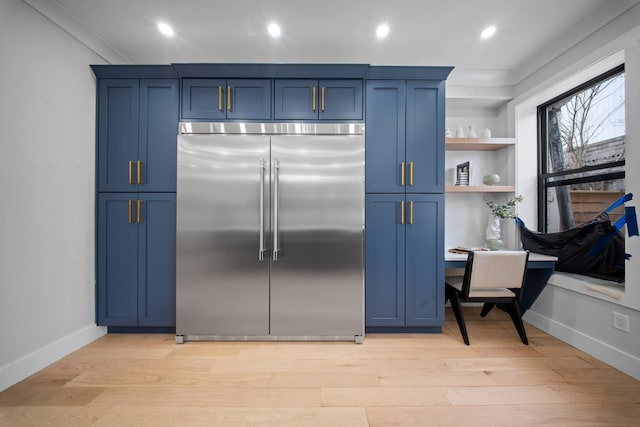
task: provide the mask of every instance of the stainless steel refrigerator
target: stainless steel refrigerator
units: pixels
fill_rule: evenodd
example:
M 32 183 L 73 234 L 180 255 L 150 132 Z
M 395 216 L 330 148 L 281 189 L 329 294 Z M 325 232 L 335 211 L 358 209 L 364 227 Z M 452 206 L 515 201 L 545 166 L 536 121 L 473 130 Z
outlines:
M 202 123 L 181 123 L 178 139 L 177 190 L 177 236 L 176 341 L 204 339 L 331 340 L 353 340 L 361 343 L 364 335 L 364 285 L 363 262 L 364 200 L 364 124 L 242 123 Z

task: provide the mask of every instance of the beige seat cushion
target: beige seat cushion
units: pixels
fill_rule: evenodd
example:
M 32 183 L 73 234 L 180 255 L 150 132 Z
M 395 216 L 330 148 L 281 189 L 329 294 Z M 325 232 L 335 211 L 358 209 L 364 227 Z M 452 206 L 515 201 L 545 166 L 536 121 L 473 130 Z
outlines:
M 516 297 L 515 293 L 508 289 L 504 288 L 483 288 L 479 289 L 471 290 L 469 297 L 476 298 L 491 298 L 498 297 L 503 298 Z M 458 291 L 462 291 L 462 287 L 463 277 L 457 276 L 450 277 L 446 277 L 446 283 L 452 286 L 458 290 Z

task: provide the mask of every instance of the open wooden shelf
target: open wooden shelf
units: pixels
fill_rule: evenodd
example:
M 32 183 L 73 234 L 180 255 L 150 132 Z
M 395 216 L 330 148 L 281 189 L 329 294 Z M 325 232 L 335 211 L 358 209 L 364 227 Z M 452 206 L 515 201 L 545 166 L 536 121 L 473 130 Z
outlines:
M 445 138 L 445 149 L 451 151 L 493 151 L 515 145 L 515 138 Z
M 445 189 L 445 193 L 496 193 L 515 192 L 515 186 L 503 185 L 495 185 L 489 186 L 485 185 L 475 186 L 463 186 L 447 185 Z

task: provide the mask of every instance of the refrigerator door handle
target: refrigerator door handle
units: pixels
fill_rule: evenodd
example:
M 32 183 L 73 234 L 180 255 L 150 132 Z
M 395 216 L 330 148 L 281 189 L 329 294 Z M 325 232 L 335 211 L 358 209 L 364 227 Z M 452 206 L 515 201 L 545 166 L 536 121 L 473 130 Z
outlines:
M 273 216 L 273 260 L 274 262 L 278 261 L 279 253 L 280 251 L 278 237 L 278 199 L 279 177 L 279 161 L 275 158 L 273 163 L 274 171 L 274 179 Z
M 264 255 L 267 250 L 265 247 L 264 230 L 264 203 L 265 165 L 265 160 L 261 158 L 259 163 L 260 183 L 260 197 L 259 206 L 260 210 L 259 219 L 259 242 L 258 261 L 264 261 Z

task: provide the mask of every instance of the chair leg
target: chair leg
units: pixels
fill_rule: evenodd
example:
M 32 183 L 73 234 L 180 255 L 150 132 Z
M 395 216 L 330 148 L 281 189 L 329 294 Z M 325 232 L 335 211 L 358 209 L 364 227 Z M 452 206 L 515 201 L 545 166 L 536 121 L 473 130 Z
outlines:
M 448 287 L 447 286 L 445 291 L 448 297 L 451 302 L 451 306 L 455 316 L 465 344 L 469 346 L 469 341 L 462 310 L 461 304 L 456 291 Z
M 517 330 L 523 344 L 527 345 L 529 344 L 522 319 L 521 314 L 518 303 L 515 299 L 509 307 L 509 313 L 514 324 Z
M 483 318 L 491 311 L 494 306 L 495 308 L 495 304 L 491 303 L 485 303 L 483 306 L 483 307 L 480 314 Z

